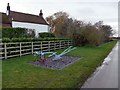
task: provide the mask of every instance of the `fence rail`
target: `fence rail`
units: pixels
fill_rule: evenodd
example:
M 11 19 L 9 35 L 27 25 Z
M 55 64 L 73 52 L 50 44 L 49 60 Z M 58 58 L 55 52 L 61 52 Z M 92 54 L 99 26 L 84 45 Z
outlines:
M 54 41 L 43 41 L 29 42 L 23 42 L 9 43 L 1 43 L 0 46 L 0 51 L 1 49 L 0 53 L 0 57 L 1 55 L 0 59 L 5 59 L 13 57 L 20 56 L 24 55 L 31 54 L 35 51 L 44 51 L 42 52 L 47 51 L 51 51 L 61 49 L 68 47 L 72 45 L 72 41 L 70 40 L 58 40 Z

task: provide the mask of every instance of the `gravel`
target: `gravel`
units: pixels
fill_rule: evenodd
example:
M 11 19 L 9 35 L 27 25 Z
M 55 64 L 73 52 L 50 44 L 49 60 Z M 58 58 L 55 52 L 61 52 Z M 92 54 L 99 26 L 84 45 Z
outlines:
M 45 67 L 55 69 L 62 69 L 70 64 L 71 64 L 77 60 L 79 60 L 77 59 L 81 57 L 75 56 L 62 56 L 61 58 L 57 60 L 53 60 L 53 57 L 48 58 L 47 57 L 45 62 L 42 62 L 38 60 L 29 62 L 30 64 L 37 65 L 43 67 Z

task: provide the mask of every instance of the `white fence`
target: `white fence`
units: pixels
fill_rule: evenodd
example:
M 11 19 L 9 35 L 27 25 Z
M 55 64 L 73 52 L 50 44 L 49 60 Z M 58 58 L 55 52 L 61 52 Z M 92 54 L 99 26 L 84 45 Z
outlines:
M 1 50 L 0 55 L 1 56 L 0 59 L 6 59 L 12 57 L 20 56 L 24 55 L 31 54 L 35 51 L 44 51 L 42 52 L 47 51 L 51 51 L 60 49 L 68 47 L 72 45 L 72 41 L 70 40 L 57 40 L 53 41 L 43 41 L 29 42 L 22 42 L 8 43 L 1 43 L 0 46 L 1 46 L 0 49 Z

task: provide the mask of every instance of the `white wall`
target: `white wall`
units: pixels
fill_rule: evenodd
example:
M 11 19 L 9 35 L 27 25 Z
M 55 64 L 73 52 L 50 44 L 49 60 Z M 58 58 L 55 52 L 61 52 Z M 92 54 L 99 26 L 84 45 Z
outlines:
M 20 22 L 12 21 L 12 27 L 19 27 L 24 28 L 35 29 L 36 37 L 38 37 L 38 33 L 43 32 L 48 32 L 48 25 L 36 24 L 32 23 L 28 23 Z

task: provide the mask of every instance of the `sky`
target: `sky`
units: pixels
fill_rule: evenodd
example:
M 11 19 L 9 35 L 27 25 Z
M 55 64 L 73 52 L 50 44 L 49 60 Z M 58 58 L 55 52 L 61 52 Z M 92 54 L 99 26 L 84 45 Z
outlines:
M 34 14 L 38 16 L 41 8 L 43 12 L 43 17 L 45 18 L 55 13 L 60 11 L 67 12 L 71 18 L 72 17 L 74 19 L 81 20 L 85 22 L 89 22 L 94 23 L 99 21 L 103 21 L 104 23 L 105 24 L 110 25 L 113 29 L 115 33 L 114 37 L 118 35 L 118 4 L 119 0 L 0 0 L 0 12 L 6 12 L 6 8 L 8 1 L 10 4 L 10 6 L 12 11 L 16 11 L 20 12 Z

